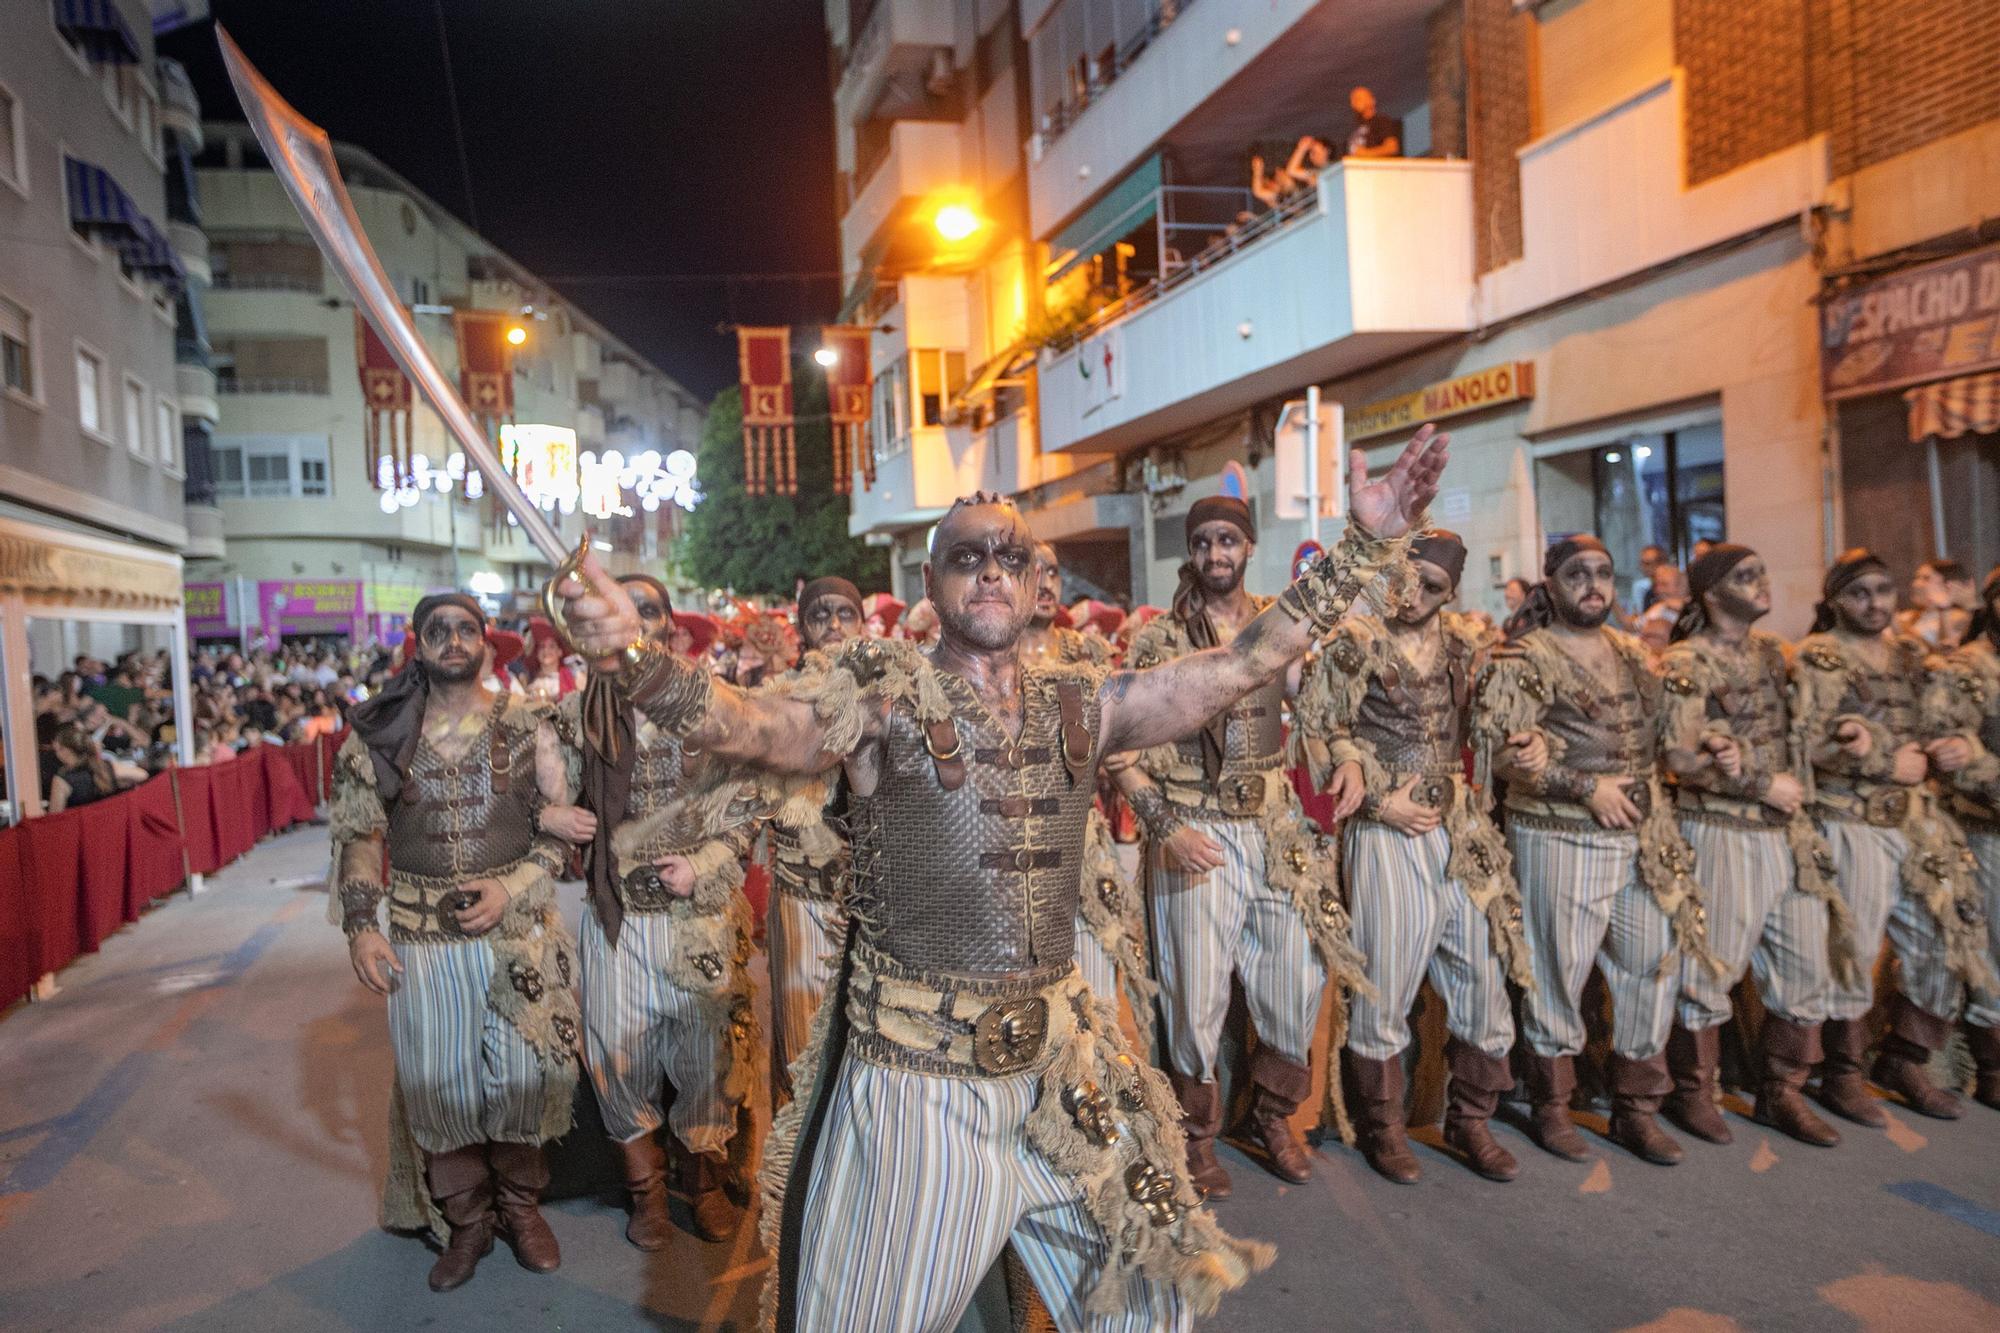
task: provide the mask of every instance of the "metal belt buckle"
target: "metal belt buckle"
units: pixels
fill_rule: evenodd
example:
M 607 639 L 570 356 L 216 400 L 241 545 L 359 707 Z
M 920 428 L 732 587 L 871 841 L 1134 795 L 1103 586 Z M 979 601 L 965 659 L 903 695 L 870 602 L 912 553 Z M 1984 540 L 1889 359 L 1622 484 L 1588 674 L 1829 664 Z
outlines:
M 666 890 L 655 868 L 649 865 L 641 865 L 627 874 L 622 884 L 625 902 L 630 907 L 637 909 L 657 909 L 666 907 L 674 901 L 674 896 Z
M 1865 816 L 1868 823 L 1880 827 L 1892 828 L 1901 826 L 1908 814 L 1910 797 L 1907 791 L 1897 786 L 1878 790 L 1866 796 L 1864 803 Z
M 1265 777 L 1261 774 L 1239 774 L 1225 776 L 1219 781 L 1218 804 L 1224 813 L 1233 816 L 1253 815 L 1262 812 L 1265 798 Z
M 1431 809 L 1443 809 L 1448 802 L 1450 794 L 1450 779 L 1442 777 L 1434 776 L 1419 781 L 1412 789 L 1412 799 L 1417 805 Z
M 1004 1001 L 988 1006 L 975 1021 L 973 1048 L 974 1063 L 982 1072 L 993 1075 L 1010 1074 L 1030 1066 L 1040 1054 L 1048 1032 L 1049 1013 L 1047 999 L 1038 996 L 1025 999 Z
M 1635 782 L 1626 789 L 1627 798 L 1636 809 L 1643 820 L 1649 817 L 1652 809 L 1652 794 L 1650 783 L 1642 779 Z

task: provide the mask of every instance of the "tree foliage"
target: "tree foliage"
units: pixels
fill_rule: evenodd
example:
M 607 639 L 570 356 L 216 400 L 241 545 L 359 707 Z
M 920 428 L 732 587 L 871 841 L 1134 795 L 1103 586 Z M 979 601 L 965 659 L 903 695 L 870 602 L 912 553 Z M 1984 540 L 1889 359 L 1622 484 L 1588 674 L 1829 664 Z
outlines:
M 834 492 L 825 384 L 816 367 L 802 366 L 794 371 L 799 494 L 752 497 L 744 491 L 740 389 L 731 385 L 716 396 L 709 409 L 698 451 L 698 477 L 705 496 L 688 518 L 677 562 L 685 575 L 700 586 L 791 598 L 798 579 L 832 575 L 846 576 L 865 592 L 889 586 L 888 551 L 847 536 L 848 501 Z

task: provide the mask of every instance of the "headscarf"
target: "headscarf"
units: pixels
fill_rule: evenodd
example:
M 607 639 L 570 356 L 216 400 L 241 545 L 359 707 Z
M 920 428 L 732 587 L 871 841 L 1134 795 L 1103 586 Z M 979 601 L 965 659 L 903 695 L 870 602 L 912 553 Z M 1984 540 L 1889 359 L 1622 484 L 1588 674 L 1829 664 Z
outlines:
M 368 751 L 381 800 L 386 807 L 403 795 L 405 775 L 419 741 L 430 685 L 423 663 L 414 661 L 391 676 L 381 690 L 349 711 L 350 724 Z M 455 606 L 473 615 L 484 630 L 487 625 L 486 613 L 475 598 L 461 592 L 434 593 L 420 600 L 411 615 L 408 632 L 412 642 L 420 640 L 427 621 L 442 607 Z
M 1741 563 L 1755 553 L 1750 547 L 1722 542 L 1690 564 L 1687 571 L 1689 596 L 1670 632 L 1670 642 L 1678 642 L 1707 628 L 1709 622 L 1703 596 L 1713 589 Z
M 850 601 L 859 613 L 863 606 L 863 599 L 857 588 L 850 580 L 837 576 L 822 576 L 807 583 L 802 590 L 798 602 L 798 617 L 802 624 L 812 605 L 823 597 L 836 596 Z
M 1871 570 L 1887 571 L 1887 564 L 1867 547 L 1856 547 L 1843 552 L 1828 570 L 1823 581 L 1822 598 L 1815 606 L 1815 616 L 1810 633 L 1822 633 L 1833 629 L 1838 622 L 1832 603 L 1842 591 Z
M 1197 500 L 1187 512 L 1185 529 L 1187 538 L 1191 541 L 1196 530 L 1204 524 L 1213 521 L 1226 521 L 1238 527 L 1251 542 L 1257 539 L 1256 527 L 1248 505 L 1241 499 L 1223 494 Z
M 1422 560 L 1437 566 L 1445 571 L 1454 590 L 1458 587 L 1467 557 L 1466 547 L 1457 533 L 1443 529 L 1430 529 L 1411 543 L 1410 558 Z
M 1178 586 L 1171 603 L 1172 614 L 1183 624 L 1195 649 L 1199 651 L 1218 646 L 1219 640 L 1208 613 L 1196 563 L 1190 556 L 1178 569 Z M 1217 495 L 1195 501 L 1186 515 L 1186 533 L 1190 546 L 1195 532 L 1207 522 L 1224 521 L 1238 527 L 1249 541 L 1256 541 L 1255 525 L 1246 503 L 1239 498 Z M 1212 784 L 1221 774 L 1226 744 L 1226 711 L 1211 719 L 1198 733 L 1205 779 Z
M 1557 576 L 1564 565 L 1575 556 L 1589 552 L 1597 552 L 1610 558 L 1610 553 L 1602 541 L 1590 533 L 1577 533 L 1551 543 L 1545 552 L 1542 580 L 1530 586 L 1522 604 L 1506 622 L 1502 630 L 1509 641 L 1517 640 L 1535 630 L 1547 627 L 1555 618 L 1554 600 L 1547 583 Z

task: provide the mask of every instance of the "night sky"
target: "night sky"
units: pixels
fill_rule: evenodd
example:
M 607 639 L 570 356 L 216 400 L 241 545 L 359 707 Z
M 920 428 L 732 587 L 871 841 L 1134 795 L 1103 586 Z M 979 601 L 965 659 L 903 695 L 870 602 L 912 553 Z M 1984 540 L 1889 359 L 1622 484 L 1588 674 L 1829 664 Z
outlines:
M 803 325 L 832 317 L 839 301 L 828 54 L 820 5 L 813 0 L 441 0 L 470 168 L 470 207 L 454 134 L 434 0 L 213 0 L 212 11 L 282 94 L 335 138 L 364 147 L 533 271 L 705 400 L 735 378 L 735 339 L 715 331 L 719 321 Z M 240 119 L 208 24 L 162 38 L 159 49 L 189 66 L 208 119 Z M 806 279 L 648 282 L 633 275 L 796 274 L 823 275 Z

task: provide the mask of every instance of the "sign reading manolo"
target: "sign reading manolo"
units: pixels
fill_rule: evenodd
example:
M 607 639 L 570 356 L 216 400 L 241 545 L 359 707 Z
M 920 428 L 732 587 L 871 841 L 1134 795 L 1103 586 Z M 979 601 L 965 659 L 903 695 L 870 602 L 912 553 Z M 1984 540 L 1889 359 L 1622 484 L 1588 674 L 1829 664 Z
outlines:
M 1347 435 L 1350 441 L 1411 429 L 1420 424 L 1532 398 L 1534 394 L 1534 363 L 1522 361 L 1494 366 L 1424 387 L 1414 392 L 1364 405 L 1347 416 Z

